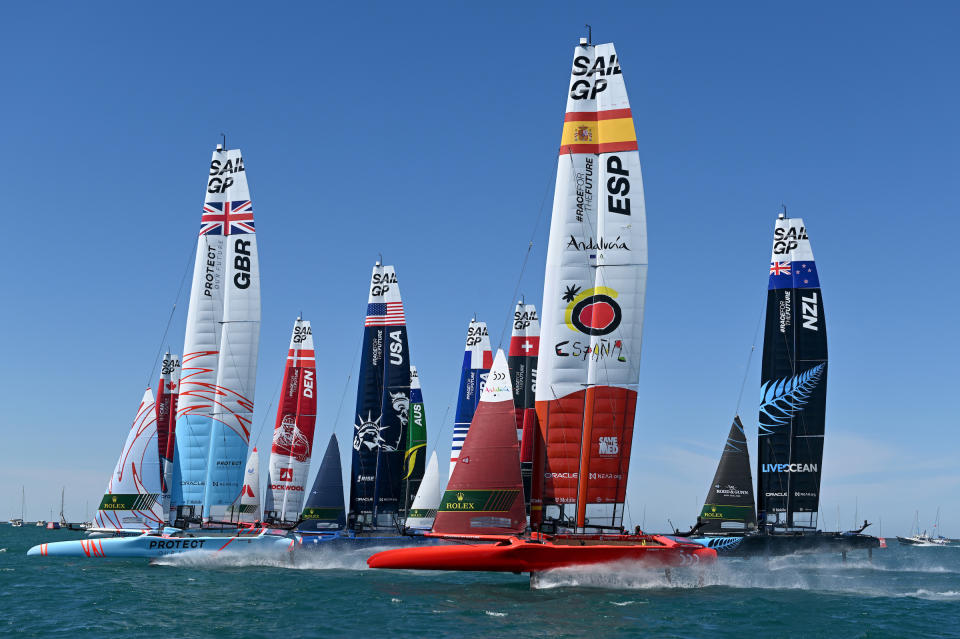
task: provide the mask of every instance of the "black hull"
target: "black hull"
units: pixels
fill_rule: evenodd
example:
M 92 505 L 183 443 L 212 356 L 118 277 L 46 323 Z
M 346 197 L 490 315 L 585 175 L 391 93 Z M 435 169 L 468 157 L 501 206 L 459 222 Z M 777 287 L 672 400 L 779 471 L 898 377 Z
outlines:
M 842 553 L 861 550 L 870 550 L 881 547 L 879 538 L 870 535 L 858 534 L 828 533 L 817 532 L 794 535 L 782 534 L 765 535 L 759 534 L 740 536 L 720 536 L 698 537 L 696 541 L 716 550 L 720 555 L 732 557 L 780 556 L 796 554 Z

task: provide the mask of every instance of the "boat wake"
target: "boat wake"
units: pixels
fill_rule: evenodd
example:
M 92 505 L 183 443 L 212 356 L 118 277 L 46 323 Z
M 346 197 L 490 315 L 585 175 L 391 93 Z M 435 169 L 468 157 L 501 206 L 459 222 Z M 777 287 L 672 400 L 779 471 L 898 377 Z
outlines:
M 372 554 L 388 548 L 384 547 L 370 547 L 359 549 L 347 549 L 341 548 L 296 550 L 292 553 L 284 551 L 238 552 L 230 553 L 194 552 L 172 555 L 152 560 L 153 565 L 180 567 L 217 569 L 251 567 L 263 567 L 296 570 L 369 570 L 365 560 Z

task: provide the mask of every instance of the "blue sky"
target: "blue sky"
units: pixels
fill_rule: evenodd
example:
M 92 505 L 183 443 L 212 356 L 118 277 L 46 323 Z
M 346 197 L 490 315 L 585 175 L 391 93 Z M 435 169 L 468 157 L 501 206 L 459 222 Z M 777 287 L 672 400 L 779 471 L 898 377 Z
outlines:
M 838 505 L 845 528 L 859 515 L 882 521 L 884 534 L 905 532 L 917 508 L 926 524 L 942 506 L 944 532 L 960 537 L 960 422 L 955 411 L 958 301 L 950 283 L 956 262 L 958 161 L 957 5 L 868 3 L 599 3 L 588 10 L 574 3 L 400 5 L 357 2 L 346 8 L 233 3 L 226 5 L 10 5 L 1 23 L 0 182 L 6 242 L 0 257 L 5 304 L 0 319 L 4 363 L 0 371 L 0 517 L 18 510 L 20 485 L 26 484 L 29 517 L 47 517 L 67 486 L 67 517 L 78 520 L 100 498 L 151 369 L 184 272 L 192 258 L 210 150 L 221 138 L 244 151 L 261 249 L 263 319 L 255 422 L 261 447 L 268 441 L 289 332 L 299 311 L 315 325 L 321 386 L 318 440 L 335 429 L 343 442 L 350 434 L 357 358 L 370 268 L 380 252 L 397 270 L 407 311 L 412 357 L 421 372 L 432 446 L 447 451 L 467 320 L 476 312 L 499 342 L 530 238 L 534 244 L 519 289 L 540 306 L 549 214 L 572 49 L 590 21 L 595 41 L 616 43 L 634 112 L 647 201 L 650 259 L 647 317 L 629 501 L 633 520 L 655 530 L 694 520 L 713 474 L 745 374 L 744 421 L 755 436 L 758 366 L 744 370 L 764 301 L 773 220 L 781 204 L 806 221 L 821 274 L 831 353 L 821 524 L 834 529 Z M 180 351 L 185 309 L 182 291 L 168 342 Z

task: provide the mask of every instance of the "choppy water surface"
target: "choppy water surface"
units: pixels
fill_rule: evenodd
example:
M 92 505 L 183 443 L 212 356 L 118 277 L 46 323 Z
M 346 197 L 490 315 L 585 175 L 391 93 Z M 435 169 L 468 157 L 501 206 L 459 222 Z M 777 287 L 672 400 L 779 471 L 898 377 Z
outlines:
M 169 558 L 151 566 L 146 560 L 90 560 L 25 557 L 26 549 L 37 543 L 78 537 L 81 533 L 1 526 L 0 534 L 0 606 L 0 635 L 22 637 L 245 637 L 282 636 L 286 638 L 354 635 L 379 632 L 395 637 L 490 637 L 507 635 L 541 637 L 745 637 L 960 637 L 960 548 L 910 548 L 891 543 L 889 550 L 875 550 L 873 563 L 862 553 L 853 553 L 844 565 L 838 556 L 787 557 L 770 560 L 727 560 L 701 573 L 674 571 L 669 581 L 661 571 L 642 571 L 633 566 L 549 573 L 532 590 L 525 575 L 367 570 L 365 552 L 308 552 L 292 558 L 210 556 Z

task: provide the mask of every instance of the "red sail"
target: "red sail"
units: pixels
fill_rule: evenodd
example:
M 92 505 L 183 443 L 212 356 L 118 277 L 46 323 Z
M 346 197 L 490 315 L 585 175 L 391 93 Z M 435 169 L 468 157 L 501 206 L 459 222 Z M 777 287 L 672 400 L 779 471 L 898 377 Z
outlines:
M 515 411 L 506 359 L 502 351 L 498 351 L 485 385 L 459 458 L 442 499 L 433 528 L 433 532 L 452 535 L 473 534 L 506 534 L 523 532 L 526 526 L 526 519 L 520 470 Z

